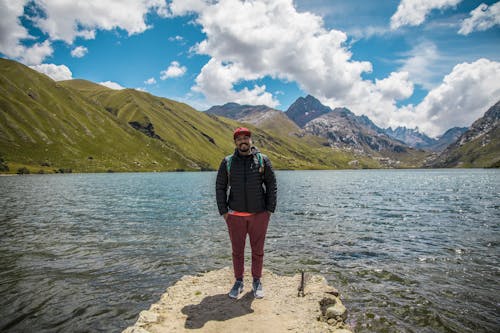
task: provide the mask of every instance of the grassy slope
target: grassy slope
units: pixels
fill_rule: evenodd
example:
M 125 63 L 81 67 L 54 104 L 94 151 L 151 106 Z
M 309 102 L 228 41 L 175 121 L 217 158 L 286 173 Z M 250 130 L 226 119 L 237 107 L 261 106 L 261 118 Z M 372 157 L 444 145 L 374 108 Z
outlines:
M 189 162 L 166 145 L 156 140 L 152 139 L 117 121 L 116 117 L 95 104 L 47 77 L 16 62 L 0 59 L 0 154 L 11 166 L 11 173 L 18 166 L 26 166 L 33 172 L 40 170 L 51 171 L 59 168 L 72 169 L 77 172 L 114 170 L 120 171 L 173 170 L 179 168 L 186 168 Z
M 164 98 L 157 97 L 147 93 L 130 89 L 120 90 L 101 89 L 99 85 L 79 80 L 74 80 L 60 83 L 65 86 L 77 90 L 115 115 L 124 124 L 136 122 L 144 126 L 151 124 L 155 134 L 185 157 L 193 162 L 193 167 L 215 168 L 226 152 L 232 150 L 232 142 L 227 139 L 231 137 L 231 128 L 226 127 L 214 119 L 193 109 L 187 105 Z M 94 89 L 89 89 L 89 85 L 95 85 Z M 81 85 L 87 89 L 80 89 Z

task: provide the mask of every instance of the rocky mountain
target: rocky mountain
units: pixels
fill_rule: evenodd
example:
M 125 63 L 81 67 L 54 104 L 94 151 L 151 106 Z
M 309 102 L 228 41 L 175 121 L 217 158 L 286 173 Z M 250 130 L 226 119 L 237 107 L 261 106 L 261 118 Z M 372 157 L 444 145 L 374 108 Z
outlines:
M 456 142 L 448 146 L 436 159 L 429 161 L 428 166 L 435 167 L 500 167 L 500 101 L 487 110 L 484 116 L 475 121 L 467 131 L 460 136 Z
M 436 140 L 436 142 L 428 147 L 424 147 L 437 152 L 441 152 L 442 151 L 450 145 L 456 142 L 461 135 L 465 133 L 468 129 L 467 127 L 454 127 L 448 130 Z
M 297 124 L 303 124 L 302 127 L 305 133 L 325 138 L 327 140 L 326 144 L 332 148 L 357 154 L 359 156 L 368 156 L 376 159 L 389 166 L 396 166 L 409 161 L 413 164 L 426 153 L 418 152 L 403 143 L 388 136 L 385 131 L 377 126 L 366 116 L 358 116 L 346 108 L 338 108 L 332 109 L 324 105 L 314 97 L 309 95 L 305 98 L 299 98 L 289 109 L 286 114 L 294 118 Z
M 419 131 L 418 128 L 414 129 L 410 129 L 405 127 L 400 127 L 393 129 L 390 127 L 385 129 L 385 133 L 391 137 L 395 139 L 403 142 L 407 145 L 414 148 L 426 148 L 436 143 L 437 140 L 429 137 L 425 134 Z
M 333 110 L 309 94 L 306 98 L 301 97 L 296 100 L 285 113 L 262 105 L 258 106 L 242 105 L 231 103 L 220 106 L 215 106 L 206 111 L 211 114 L 227 117 L 246 123 L 253 124 L 263 129 L 286 135 L 294 134 L 305 139 L 322 138 L 324 145 L 336 150 L 376 159 L 384 165 L 396 166 L 409 156 L 410 149 L 402 143 L 387 136 L 383 130 L 377 126 L 366 116 L 357 116 L 346 108 L 337 108 Z M 297 126 L 303 123 L 302 129 Z
M 233 119 L 243 123 L 253 124 L 255 126 L 265 130 L 270 130 L 283 135 L 288 135 L 300 132 L 300 129 L 295 123 L 288 118 L 284 112 L 262 105 L 255 106 L 249 105 L 241 105 L 237 103 L 228 103 L 221 106 L 214 106 L 207 110 L 206 113 Z
M 455 127 L 450 129 L 437 139 L 431 138 L 424 133 L 420 132 L 418 128 L 414 129 L 403 127 L 398 127 L 395 129 L 389 128 L 384 129 L 386 134 L 395 139 L 403 142 L 407 145 L 414 148 L 435 151 L 439 152 L 445 149 L 449 145 L 456 141 L 460 135 L 464 133 L 468 128 Z
M 286 115 L 300 127 L 302 127 L 308 122 L 322 115 L 330 112 L 332 109 L 324 105 L 318 100 L 314 96 L 309 95 L 304 98 L 300 97 L 290 106 L 286 112 Z
M 399 153 L 406 152 L 408 147 L 401 142 L 395 140 L 386 135 L 382 130 L 372 123 L 367 121 L 366 117 L 360 117 L 348 110 L 343 108 L 336 108 L 330 112 L 312 120 L 305 124 L 304 130 L 309 133 L 327 138 L 331 146 L 336 148 L 352 150 L 361 153 L 366 153 L 388 151 Z

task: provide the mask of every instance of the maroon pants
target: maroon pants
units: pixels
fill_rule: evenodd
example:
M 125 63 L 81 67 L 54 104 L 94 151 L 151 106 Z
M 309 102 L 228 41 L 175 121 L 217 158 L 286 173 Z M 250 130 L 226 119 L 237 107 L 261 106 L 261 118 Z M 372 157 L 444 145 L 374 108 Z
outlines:
M 261 278 L 263 266 L 264 245 L 267 229 L 270 217 L 270 213 L 266 211 L 249 216 L 237 216 L 228 214 L 226 221 L 232 245 L 232 254 L 234 274 L 236 279 L 243 278 L 244 272 L 244 253 L 247 233 L 249 236 L 252 253 L 252 276 L 255 278 Z

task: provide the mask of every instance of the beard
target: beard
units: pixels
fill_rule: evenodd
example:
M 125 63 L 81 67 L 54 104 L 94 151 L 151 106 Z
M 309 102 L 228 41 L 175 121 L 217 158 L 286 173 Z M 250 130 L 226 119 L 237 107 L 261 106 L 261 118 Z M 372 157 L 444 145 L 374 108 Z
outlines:
M 250 145 L 246 143 L 243 143 L 239 145 L 238 148 L 239 151 L 242 152 L 246 153 L 247 152 L 250 150 Z

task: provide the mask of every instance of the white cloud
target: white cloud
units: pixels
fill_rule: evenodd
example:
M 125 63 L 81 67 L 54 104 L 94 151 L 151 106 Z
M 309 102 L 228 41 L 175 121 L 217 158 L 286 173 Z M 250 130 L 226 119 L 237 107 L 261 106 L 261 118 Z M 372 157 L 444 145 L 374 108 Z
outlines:
M 405 107 L 394 113 L 389 125 L 393 126 L 404 125 L 412 127 L 417 126 L 427 134 L 433 136 L 439 135 L 451 127 L 458 126 L 469 126 L 486 112 L 486 110 L 500 99 L 500 62 L 491 61 L 483 58 L 471 63 L 463 63 L 456 65 L 450 73 L 444 77 L 443 82 L 437 87 L 429 92 L 422 102 L 416 106 Z
M 483 31 L 488 29 L 496 25 L 500 25 L 500 1 L 490 6 L 486 4 L 482 3 L 475 9 L 470 12 L 470 17 L 462 21 L 461 27 L 458 33 L 463 35 L 467 35 L 474 31 Z
M 388 78 L 381 80 L 377 79 L 375 84 L 378 89 L 386 98 L 390 98 L 396 100 L 401 100 L 410 97 L 413 93 L 413 83 L 408 80 L 408 72 L 392 72 Z
M 75 48 L 71 51 L 71 52 L 72 57 L 80 58 L 86 55 L 88 51 L 87 47 L 79 46 Z
M 206 0 L 172 0 L 169 7 L 171 15 L 178 16 L 187 15 L 185 14 L 200 12 L 204 10 L 207 7 Z
M 177 35 L 173 37 L 169 37 L 168 40 L 172 42 L 175 41 L 182 41 L 185 39 L 181 36 Z
M 444 64 L 449 62 L 449 56 L 441 55 L 434 44 L 425 40 L 421 41 L 407 55 L 407 59 L 401 62 L 401 68 L 386 77 L 373 81 L 363 79 L 362 74 L 371 72 L 371 63 L 353 60 L 346 42 L 348 37 L 341 31 L 325 29 L 322 17 L 309 13 L 296 11 L 291 0 L 242 1 L 234 0 L 221 0 L 216 3 L 207 0 L 202 6 L 200 1 L 196 1 L 197 7 L 190 7 L 183 1 L 181 13 L 195 13 L 197 22 L 207 37 L 192 49 L 199 54 L 207 55 L 211 58 L 203 67 L 196 79 L 192 90 L 203 95 L 209 104 L 220 104 L 231 101 L 243 104 L 265 104 L 274 108 L 280 102 L 258 81 L 267 77 L 296 82 L 302 90 L 317 97 L 324 103 L 332 107 L 345 106 L 357 114 L 365 114 L 381 127 L 404 125 L 410 127 L 418 127 L 430 135 L 440 135 L 451 126 L 468 126 L 500 98 L 499 63 L 483 59 L 470 63 L 459 64 L 452 70 Z M 420 84 L 431 91 L 421 104 L 398 107 L 396 101 L 405 99 L 413 95 L 414 82 Z M 424 1 L 425 13 L 435 8 L 443 8 L 459 2 L 442 1 Z M 172 15 L 178 15 L 174 8 L 181 0 L 173 0 L 171 9 Z
M 223 64 L 212 58 L 203 68 L 203 69 L 196 79 L 196 84 L 191 90 L 202 93 L 211 103 L 222 103 L 231 101 L 241 104 L 267 105 L 273 107 L 279 104 L 273 97 L 271 93 L 265 91 L 267 87 L 264 85 L 260 86 L 256 85 L 251 89 L 245 88 L 237 92 L 233 88 L 235 77 L 244 77 L 247 79 L 255 79 L 259 78 L 237 64 Z
M 0 52 L 9 57 L 20 61 L 28 65 L 34 65 L 42 63 L 45 58 L 53 54 L 53 49 L 48 41 L 42 42 L 38 42 L 29 47 L 25 46 L 20 42 L 23 40 L 34 40 L 35 38 L 29 34 L 26 28 L 23 27 L 19 19 L 23 14 L 25 5 L 28 1 L 20 1 L 0 0 Z
M 302 89 L 320 97 L 339 98 L 356 89 L 356 85 L 361 81 L 361 73 L 371 71 L 371 64 L 367 62 L 352 61 L 350 52 L 345 45 L 347 37 L 343 32 L 336 30 L 325 30 L 322 18 L 309 12 L 298 13 L 294 7 L 292 0 L 260 1 L 244 2 L 233 0 L 222 0 L 217 3 L 208 2 L 203 6 L 188 8 L 183 1 L 174 0 L 171 7 L 173 15 L 178 14 L 175 9 L 178 4 L 184 6 L 180 14 L 190 11 L 196 11 L 198 15 L 197 20 L 206 35 L 206 39 L 199 43 L 194 50 L 198 53 L 208 55 L 212 58 L 202 69 L 196 80 L 196 84 L 193 90 L 203 93 L 210 103 L 223 103 L 235 98 L 250 104 L 266 102 L 268 106 L 276 106 L 279 102 L 268 93 L 263 85 L 249 84 L 254 87 L 239 91 L 234 90 L 237 84 L 269 77 L 298 82 Z
M 186 66 L 181 66 L 179 62 L 175 61 L 172 61 L 168 68 L 160 73 L 160 78 L 161 80 L 165 80 L 169 78 L 173 78 L 183 76 L 187 70 Z
M 449 69 L 443 69 L 441 64 L 442 64 L 445 57 L 439 53 L 438 49 L 435 44 L 426 40 L 415 45 L 413 49 L 406 54 L 407 58 L 401 62 L 403 66 L 398 70 L 409 73 L 409 78 L 415 83 L 419 84 L 426 89 L 429 90 L 433 88 L 441 82 L 443 75 L 449 71 Z
M 157 83 L 154 77 L 152 77 L 150 78 L 145 81 L 144 80 L 144 84 L 149 85 L 155 84 Z
M 42 64 L 38 65 L 31 66 L 29 67 L 48 76 L 54 80 L 57 81 L 67 80 L 71 80 L 72 78 L 72 73 L 68 67 L 64 65 L 46 64 Z
M 79 58 L 83 57 L 88 53 L 88 49 L 87 48 L 82 46 L 77 46 L 79 47 L 74 48 L 71 52 L 72 57 Z
M 62 40 L 71 45 L 76 37 L 81 37 L 87 39 L 93 39 L 97 30 L 111 30 L 119 28 L 127 31 L 129 35 L 141 33 L 150 28 L 144 20 L 149 12 L 154 11 L 161 15 L 166 13 L 166 5 L 164 0 L 148 0 L 106 1 L 98 0 L 76 1 L 49 1 L 35 0 L 35 2 L 43 11 L 45 15 L 41 17 L 34 18 L 34 22 L 40 29 L 48 34 L 52 40 Z
M 394 30 L 406 25 L 417 26 L 423 23 L 430 12 L 435 9 L 443 9 L 455 6 L 463 0 L 401 0 L 396 12 L 391 18 L 391 29 Z
M 121 90 L 126 88 L 124 87 L 119 84 L 115 82 L 109 81 L 105 81 L 103 82 L 99 82 L 99 84 L 107 87 L 111 89 L 117 90 Z
M 20 1 L 0 0 L 0 41 L 0 52 L 1 52 L 11 57 L 18 57 L 21 52 L 21 46 L 18 42 L 22 39 L 30 38 L 28 31 L 20 24 L 19 17 L 23 15 L 24 6 L 27 1 Z
M 17 57 L 21 62 L 27 65 L 32 65 L 41 64 L 45 58 L 53 54 L 53 49 L 49 41 L 47 40 L 41 43 L 37 43 L 30 47 L 23 47 L 23 53 Z
M 42 63 L 45 58 L 53 53 L 51 42 L 55 40 L 62 40 L 68 44 L 72 44 L 76 37 L 88 39 L 94 39 L 97 30 L 123 29 L 131 35 L 140 33 L 151 27 L 144 22 L 149 12 L 154 11 L 159 15 L 168 15 L 165 0 L 133 0 L 121 1 L 117 0 L 109 1 L 94 0 L 82 1 L 58 1 L 36 0 L 31 1 L 25 0 L 14 1 L 10 0 L 0 0 L 0 52 L 9 57 L 20 61 L 29 65 Z M 48 39 L 36 43 L 30 47 L 23 45 L 23 41 L 27 39 L 35 39 L 22 24 L 20 19 L 24 14 L 24 9 L 27 4 L 37 7 L 44 15 L 29 17 L 33 24 L 48 35 Z
M 393 33 L 388 27 L 384 26 L 362 26 L 353 28 L 349 31 L 350 36 L 354 37 L 356 39 L 367 39 L 371 38 L 375 36 L 383 36 L 389 33 Z

